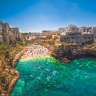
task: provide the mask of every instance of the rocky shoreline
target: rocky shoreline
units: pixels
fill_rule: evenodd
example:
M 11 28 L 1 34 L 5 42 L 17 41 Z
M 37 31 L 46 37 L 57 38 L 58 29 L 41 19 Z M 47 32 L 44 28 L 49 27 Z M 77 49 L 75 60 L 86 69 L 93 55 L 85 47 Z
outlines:
M 11 91 L 12 91 L 14 86 L 16 83 L 16 82 L 19 78 L 19 72 L 16 71 L 16 73 L 17 73 L 15 78 L 13 79 L 9 85 L 8 90 L 9 93 L 11 93 Z
M 58 45 L 60 46 L 56 46 L 51 55 L 60 61 L 65 62 L 63 63 L 68 63 L 72 60 L 76 58 L 83 57 L 91 57 L 89 58 L 93 57 L 91 58 L 96 58 L 96 52 L 95 48 L 93 49 L 92 49 L 88 48 L 90 49 L 84 48 L 86 46 L 78 45 L 68 45 L 66 46 L 62 45 Z
M 15 79 L 14 77 L 9 85 L 8 90 L 9 95 L 7 96 L 10 96 L 10 94 L 13 89 L 14 85 L 15 85 L 17 80 L 19 79 L 19 73 L 16 69 L 15 73 L 16 73 Z M 15 68 L 18 61 L 21 57 L 25 51 L 27 51 L 28 48 L 26 46 L 22 51 L 15 56 L 12 62 L 12 67 Z
M 17 62 L 21 57 L 24 53 L 24 52 L 28 50 L 27 46 L 26 48 L 24 48 L 21 52 L 16 55 L 12 62 L 12 67 L 16 67 Z

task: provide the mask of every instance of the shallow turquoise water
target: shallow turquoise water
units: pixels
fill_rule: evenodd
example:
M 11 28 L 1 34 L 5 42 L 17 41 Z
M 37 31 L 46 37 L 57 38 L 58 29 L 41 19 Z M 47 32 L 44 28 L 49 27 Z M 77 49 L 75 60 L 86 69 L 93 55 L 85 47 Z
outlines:
M 19 61 L 16 68 L 19 72 L 20 73 L 20 77 L 15 86 L 12 93 L 11 92 L 11 96 L 96 96 L 96 59 L 92 58 L 79 58 L 74 60 L 67 64 L 59 61 L 52 57 L 43 57 L 41 58 L 30 59 L 24 60 L 19 60 Z

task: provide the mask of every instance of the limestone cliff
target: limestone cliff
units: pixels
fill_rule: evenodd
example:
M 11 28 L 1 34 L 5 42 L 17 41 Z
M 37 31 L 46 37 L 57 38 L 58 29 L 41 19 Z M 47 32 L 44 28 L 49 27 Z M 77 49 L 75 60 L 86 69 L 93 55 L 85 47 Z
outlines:
M 19 74 L 15 68 L 14 68 L 16 64 L 18 59 L 19 59 L 22 54 L 24 47 L 18 44 L 17 43 L 14 47 L 13 44 L 11 47 L 11 45 L 6 47 L 5 49 L 5 47 L 0 49 L 0 96 L 10 96 L 10 92 L 12 91 L 13 87 L 13 85 L 17 82 L 15 81 L 19 78 Z M 1 45 L 4 46 L 6 45 Z
M 53 49 L 52 56 L 53 56 L 58 59 L 64 62 L 64 58 L 66 58 L 70 60 L 76 58 L 84 56 L 85 57 L 96 57 L 96 49 L 95 51 L 96 48 L 91 48 L 93 47 L 92 46 L 94 47 L 95 45 L 94 43 L 94 45 L 90 45 L 91 47 L 89 48 L 87 48 L 89 45 L 85 46 L 84 45 L 76 44 L 77 45 L 73 44 L 67 45 L 60 44 L 56 46 L 55 45 L 54 51 Z

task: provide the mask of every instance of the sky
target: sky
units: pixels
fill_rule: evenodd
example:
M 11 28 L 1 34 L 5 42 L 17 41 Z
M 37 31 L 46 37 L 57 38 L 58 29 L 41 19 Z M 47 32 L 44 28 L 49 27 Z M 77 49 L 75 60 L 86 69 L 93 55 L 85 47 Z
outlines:
M 2 22 L 7 22 L 9 23 L 11 27 L 19 27 L 21 32 L 41 32 L 43 30 L 57 30 L 59 28 L 65 27 L 69 25 L 69 24 L 73 24 L 79 26 L 77 27 L 84 26 L 96 26 L 96 0 L 0 0 L 0 20 L 4 21 Z

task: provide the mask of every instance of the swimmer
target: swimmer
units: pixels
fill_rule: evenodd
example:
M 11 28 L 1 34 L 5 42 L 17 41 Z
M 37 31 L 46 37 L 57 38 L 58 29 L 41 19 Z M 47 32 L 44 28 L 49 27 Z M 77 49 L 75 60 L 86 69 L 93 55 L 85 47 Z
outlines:
M 33 77 L 33 75 L 29 75 L 32 77 Z
M 47 80 L 50 80 L 51 77 L 49 76 L 47 76 Z
M 56 75 L 56 71 L 53 71 L 53 75 Z
M 48 69 L 46 69 L 46 71 L 51 71 Z
M 42 77 L 38 77 L 36 78 L 40 80 L 41 78 Z

